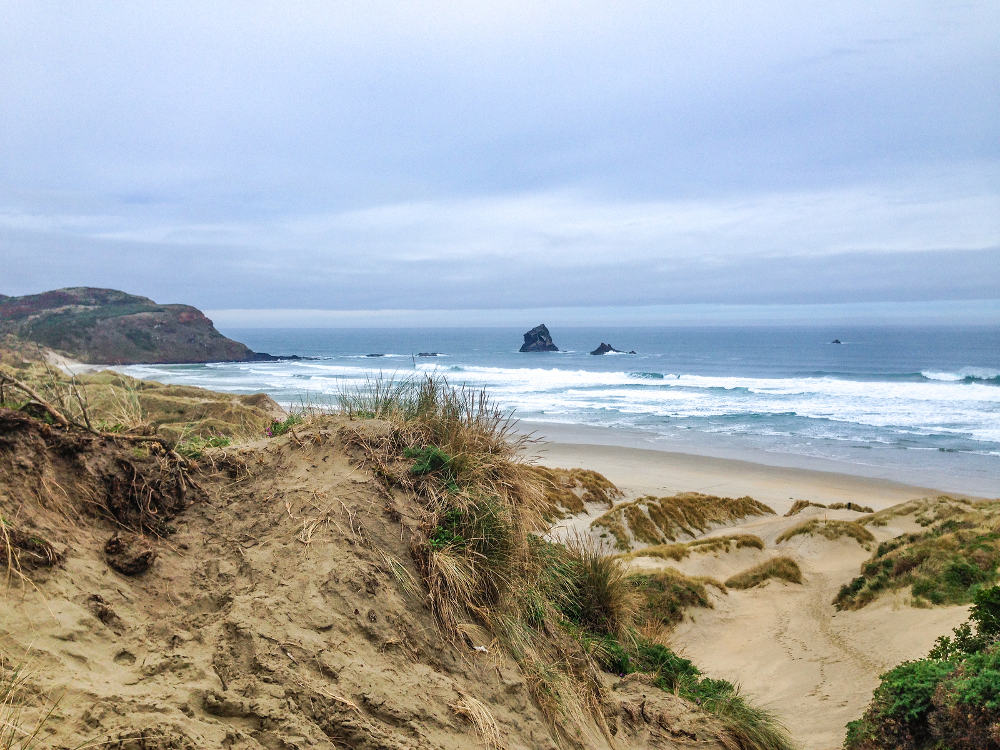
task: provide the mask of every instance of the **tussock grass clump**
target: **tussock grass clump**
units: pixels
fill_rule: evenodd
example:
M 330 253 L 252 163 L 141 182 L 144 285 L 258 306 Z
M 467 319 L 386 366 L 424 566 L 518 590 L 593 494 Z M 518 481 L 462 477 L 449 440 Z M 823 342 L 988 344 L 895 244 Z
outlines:
M 801 584 L 803 580 L 801 571 L 797 563 L 789 557 L 781 556 L 766 561 L 743 572 L 737 574 L 728 579 L 725 583 L 728 588 L 745 589 L 755 587 L 770 579 L 775 578 L 797 584 Z
M 601 503 L 611 507 L 615 498 L 621 497 L 623 492 L 599 472 L 579 468 L 565 469 L 534 466 L 529 469 L 536 474 L 540 481 L 544 494 L 545 503 L 551 508 L 549 514 L 556 517 L 567 511 L 571 513 L 583 513 L 586 503 Z
M 752 704 L 741 695 L 739 686 L 724 680 L 707 677 L 689 660 L 678 655 L 665 646 L 640 639 L 629 647 L 605 638 L 597 650 L 599 664 L 607 671 L 623 676 L 628 674 L 641 673 L 649 675 L 654 685 L 694 703 L 721 721 L 726 735 L 718 738 L 723 746 L 751 750 L 791 750 L 795 747 L 787 731 L 773 713 Z
M 628 638 L 639 607 L 639 597 L 634 582 L 622 561 L 605 553 L 595 545 L 580 538 L 571 540 L 567 548 L 567 571 L 568 586 L 560 607 L 570 620 L 589 631 L 622 639 Z
M 636 500 L 616 505 L 591 523 L 591 527 L 603 537 L 611 536 L 617 549 L 629 552 L 634 542 L 654 545 L 677 541 L 678 536 L 695 536 L 706 531 L 713 526 L 758 515 L 774 515 L 773 509 L 749 497 L 729 498 L 693 493 L 682 493 L 668 497 L 645 496 Z
M 671 543 L 665 544 L 655 545 L 632 551 L 621 555 L 622 558 L 628 560 L 644 557 L 678 561 L 685 559 L 691 553 L 691 548 L 686 543 Z
M 764 543 L 761 538 L 750 534 L 736 534 L 734 535 L 716 536 L 697 539 L 687 543 L 688 548 L 698 553 L 719 552 L 728 552 L 733 546 L 735 549 L 748 548 L 764 550 Z
M 655 545 L 624 553 L 621 557 L 628 560 L 644 557 L 666 559 L 677 561 L 683 560 L 691 554 L 727 553 L 735 549 L 748 548 L 763 550 L 765 545 L 761 538 L 751 534 L 737 534 L 735 535 L 715 536 L 698 539 L 685 543 L 672 543 Z
M 858 519 L 859 524 L 875 526 L 885 526 L 891 519 L 913 515 L 920 526 L 927 527 L 956 515 L 967 512 L 971 508 L 975 506 L 973 502 L 942 495 L 937 497 L 916 499 L 895 505 L 870 514 Z
M 985 503 L 954 505 L 936 504 L 932 506 L 936 517 L 945 518 L 926 530 L 897 537 L 881 543 L 867 562 L 863 564 L 860 575 L 842 587 L 834 601 L 837 609 L 857 609 L 874 600 L 882 591 L 910 587 L 914 604 L 959 604 L 969 602 L 979 589 L 996 581 L 1000 564 L 1000 500 Z M 918 507 L 909 512 L 923 512 L 927 506 Z
M 853 539 L 866 548 L 875 541 L 874 535 L 867 529 L 857 522 L 825 519 L 811 519 L 799 525 L 786 530 L 775 539 L 778 544 L 791 539 L 798 535 L 817 535 L 832 541 L 845 537 Z
M 870 514 L 874 512 L 872 508 L 849 501 L 845 503 L 841 502 L 832 503 L 828 505 L 800 499 L 795 501 L 789 511 L 785 513 L 785 517 L 789 517 L 797 514 L 810 507 L 815 507 L 823 509 L 841 509 Z
M 653 573 L 634 575 L 629 578 L 630 582 L 641 595 L 642 602 L 639 608 L 639 616 L 643 628 L 647 629 L 650 625 L 668 627 L 668 628 L 682 621 L 684 610 L 690 607 L 713 608 L 705 586 L 710 584 L 725 594 L 726 588 L 714 579 L 703 577 L 691 577 L 671 568 Z

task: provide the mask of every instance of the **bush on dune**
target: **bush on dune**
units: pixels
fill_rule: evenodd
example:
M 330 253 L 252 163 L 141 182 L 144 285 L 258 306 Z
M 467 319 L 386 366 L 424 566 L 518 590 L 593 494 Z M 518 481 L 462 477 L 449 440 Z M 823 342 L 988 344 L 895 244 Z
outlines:
M 952 636 L 942 636 L 925 659 L 906 662 L 883 674 L 870 704 L 861 718 L 848 725 L 845 746 L 849 750 L 935 750 L 940 747 L 955 750 L 975 750 L 1000 746 L 1000 586 L 981 589 L 976 593 L 968 621 L 954 630 Z
M 935 506 L 944 518 L 924 531 L 900 536 L 881 543 L 872 556 L 862 567 L 860 575 L 842 587 L 834 601 L 837 609 L 857 609 L 874 600 L 882 591 L 910 587 L 915 603 L 934 604 L 960 604 L 969 602 L 979 589 L 996 581 L 1000 564 L 1000 502 L 993 501 L 960 507 L 945 503 Z

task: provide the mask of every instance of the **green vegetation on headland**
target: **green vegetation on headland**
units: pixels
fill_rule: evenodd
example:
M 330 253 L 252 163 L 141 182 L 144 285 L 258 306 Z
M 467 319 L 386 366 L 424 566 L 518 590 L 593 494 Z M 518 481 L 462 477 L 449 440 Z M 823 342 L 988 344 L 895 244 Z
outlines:
M 968 621 L 954 630 L 952 636 L 941 636 L 926 658 L 903 663 L 883 674 L 870 704 L 861 718 L 848 724 L 844 747 L 851 750 L 984 750 L 1000 746 L 1000 585 L 976 590 Z
M 51 348 L 83 362 L 96 364 L 173 363 L 268 360 L 272 356 L 253 352 L 244 345 L 223 336 L 200 310 L 190 306 L 176 304 L 160 305 L 147 298 L 115 290 L 84 287 L 74 287 L 25 296 L 0 298 L 0 336 L 12 334 L 27 342 Z

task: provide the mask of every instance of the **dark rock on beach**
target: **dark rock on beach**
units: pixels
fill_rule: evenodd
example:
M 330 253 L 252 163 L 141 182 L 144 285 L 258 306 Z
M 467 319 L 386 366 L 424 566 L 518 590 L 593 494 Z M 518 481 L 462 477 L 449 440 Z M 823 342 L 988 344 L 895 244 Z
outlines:
M 560 351 L 554 343 L 548 329 L 545 324 L 541 324 L 523 334 L 524 342 L 520 348 L 519 352 L 535 352 Z
M 0 296 L 0 334 L 12 334 L 18 338 L 57 350 L 75 359 L 92 364 L 191 363 L 226 361 L 272 361 L 301 358 L 297 356 L 279 356 L 253 351 L 243 344 L 223 336 L 200 310 L 189 305 L 175 304 L 161 305 L 148 298 L 116 290 L 84 287 L 74 287 L 18 297 Z
M 621 351 L 606 343 L 602 342 L 598 348 L 590 352 L 591 355 L 602 355 L 610 353 L 618 353 L 637 354 L 634 350 L 627 352 Z

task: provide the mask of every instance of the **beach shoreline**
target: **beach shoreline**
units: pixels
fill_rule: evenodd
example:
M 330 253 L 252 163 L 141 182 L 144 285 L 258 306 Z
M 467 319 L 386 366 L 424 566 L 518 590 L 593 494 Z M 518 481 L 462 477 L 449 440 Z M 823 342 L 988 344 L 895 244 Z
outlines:
M 712 455 L 699 444 L 689 446 L 698 453 L 669 450 L 646 435 L 612 428 L 520 421 L 517 429 L 536 440 L 527 451 L 543 465 L 592 469 L 605 475 L 632 496 L 647 494 L 663 495 L 691 491 L 730 496 L 750 495 L 772 506 L 781 514 L 798 498 L 825 503 L 852 501 L 879 509 L 914 498 L 946 494 L 977 499 L 989 497 L 989 492 L 971 492 L 941 483 L 906 482 L 864 471 L 876 468 L 786 454 L 741 451 Z

